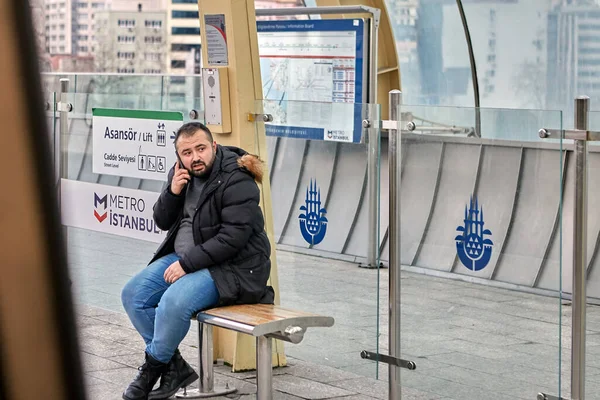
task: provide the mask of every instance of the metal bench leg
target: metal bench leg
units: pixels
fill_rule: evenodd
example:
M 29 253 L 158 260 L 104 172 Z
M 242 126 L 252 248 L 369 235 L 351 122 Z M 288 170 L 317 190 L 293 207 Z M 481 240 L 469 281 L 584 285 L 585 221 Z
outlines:
M 272 400 L 272 339 L 260 335 L 256 340 L 257 375 L 257 400 Z
M 213 330 L 211 325 L 205 324 L 198 322 L 199 340 L 198 339 L 199 355 L 199 372 L 200 378 L 199 385 L 199 389 L 190 390 L 184 389 L 176 395 L 176 398 L 204 398 L 224 395 L 232 393 L 236 391 L 235 387 L 229 386 L 229 384 L 221 385 L 214 385 L 213 354 Z

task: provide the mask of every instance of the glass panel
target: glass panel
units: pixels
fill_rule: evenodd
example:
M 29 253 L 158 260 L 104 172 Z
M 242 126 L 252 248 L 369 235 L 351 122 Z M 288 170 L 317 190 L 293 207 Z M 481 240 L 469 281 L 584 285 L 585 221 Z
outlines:
M 402 89 L 405 102 L 424 104 L 448 104 L 474 106 L 469 55 L 459 11 L 455 2 L 441 2 L 431 0 L 413 1 L 404 1 L 386 0 L 386 4 L 393 32 L 402 74 Z
M 600 155 L 600 142 L 588 142 L 588 186 L 587 190 L 588 196 L 587 221 L 587 279 L 586 294 L 587 298 L 586 319 L 586 370 L 585 383 L 586 399 L 595 400 L 600 399 L 600 384 L 596 376 L 596 372 L 600 366 L 598 362 L 598 348 L 595 340 L 600 331 L 600 309 L 595 306 L 600 300 L 600 262 L 599 258 L 600 246 L 600 218 L 596 205 L 600 200 Z M 589 115 L 589 129 L 593 131 L 600 131 L 600 111 L 591 111 Z M 599 108 L 594 103 L 595 99 L 591 99 L 591 107 Z
M 359 263 L 365 266 L 370 240 L 374 243 L 376 260 L 373 265 L 378 265 L 379 223 L 375 216 L 375 230 L 369 231 L 369 201 L 373 200 L 377 211 L 379 202 L 379 190 L 370 200 L 368 186 L 368 162 L 370 153 L 375 161 L 374 182 L 378 187 L 379 173 L 378 129 L 362 129 L 361 121 L 368 118 L 376 128 L 379 118 L 380 105 L 268 100 L 260 100 L 255 112 L 273 115 L 273 121 L 269 123 L 256 122 L 257 141 L 264 144 L 257 152 L 269 167 L 270 194 L 262 200 L 272 206 L 266 222 L 275 244 L 273 266 L 277 268 L 279 291 L 276 302 L 285 307 L 334 317 L 334 327 L 310 329 L 303 342 L 297 345 L 285 344 L 285 353 L 288 359 L 298 363 L 316 364 L 371 377 L 376 377 L 376 364 L 360 358 L 363 350 L 377 352 L 378 317 L 378 287 L 379 269 L 359 268 Z
M 153 103 L 162 108 L 167 108 L 173 106 L 180 108 L 184 105 L 192 103 L 195 99 L 202 96 L 200 75 L 148 75 L 128 74 L 92 73 L 70 74 L 44 73 L 42 77 L 43 90 L 59 92 L 60 88 L 59 79 L 64 78 L 69 79 L 70 84 L 69 91 L 76 93 L 88 93 L 118 95 L 126 96 L 132 94 L 151 95 Z
M 562 112 L 527 110 L 486 109 L 402 105 L 401 110 L 402 119 L 401 254 L 401 358 L 416 362 L 416 370 L 401 369 L 401 383 L 404 393 L 424 398 L 445 398 L 465 400 L 496 399 L 533 399 L 541 392 L 555 396 L 561 393 L 561 358 L 568 360 L 569 349 L 561 353 L 561 340 L 569 341 L 570 328 L 562 323 L 561 300 L 563 288 L 570 288 L 570 273 L 563 274 L 562 263 L 571 259 L 563 251 L 561 229 L 562 183 L 573 164 L 565 164 L 560 141 L 538 138 L 540 127 L 562 129 Z M 386 346 L 388 329 L 382 324 L 381 347 Z M 569 369 L 563 365 L 562 385 L 569 380 Z M 385 242 L 381 260 L 388 260 L 388 246 Z M 478 138 L 477 121 L 481 121 L 481 138 Z M 569 193 L 571 182 L 567 179 L 565 192 Z M 565 248 L 570 248 L 569 238 L 564 237 Z M 387 379 L 387 373 L 379 373 L 381 379 Z
M 75 299 L 78 304 L 120 312 L 124 312 L 121 303 L 120 295 L 125 283 L 147 263 L 154 253 L 159 243 L 158 237 L 149 239 L 141 234 L 108 233 L 104 226 L 111 223 L 110 218 L 115 218 L 112 222 L 128 227 L 135 231 L 148 231 L 152 226 L 152 208 L 157 194 L 163 189 L 164 181 L 120 176 L 118 170 L 113 175 L 93 173 L 93 157 L 104 157 L 103 151 L 94 153 L 92 108 L 112 108 L 161 111 L 160 103 L 154 101 L 153 96 L 147 95 L 120 95 L 78 94 L 70 93 L 68 100 L 74 107 L 69 116 L 69 132 L 63 136 L 68 142 L 68 153 L 65 160 L 68 173 L 64 178 L 73 181 L 94 184 L 93 191 L 100 199 L 107 194 L 128 196 L 137 199 L 119 203 L 119 207 L 111 209 L 109 219 L 102 219 L 103 213 L 98 213 L 100 219 L 94 221 L 94 195 L 78 204 L 77 209 L 88 210 L 88 212 L 76 212 L 72 214 L 77 221 L 77 226 L 88 224 L 89 229 L 71 226 L 67 228 L 68 234 L 68 249 Z M 183 113 L 184 123 L 190 120 L 189 113 L 192 104 L 202 104 L 197 97 L 188 108 L 161 109 L 164 111 L 175 111 Z M 142 224 L 138 218 L 135 223 L 120 214 L 141 217 L 150 217 Z M 163 129 L 166 143 L 165 149 L 173 149 L 167 129 Z M 133 162 L 140 162 L 137 154 L 122 154 L 136 158 Z M 158 145 L 158 127 L 153 140 Z M 72 190 L 87 190 L 79 185 Z M 98 210 L 102 210 L 103 204 L 99 203 Z M 63 209 L 63 219 L 67 210 Z M 167 172 L 171 165 L 166 165 Z M 131 237 L 146 238 L 141 240 Z M 118 143 L 114 148 L 119 149 Z

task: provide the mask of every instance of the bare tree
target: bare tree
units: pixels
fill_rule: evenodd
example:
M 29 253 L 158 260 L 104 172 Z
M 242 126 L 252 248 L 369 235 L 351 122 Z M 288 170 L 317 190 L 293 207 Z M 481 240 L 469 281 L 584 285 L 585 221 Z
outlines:
M 110 23 L 110 18 L 98 20 L 96 34 L 97 44 L 95 54 L 95 71 L 101 73 L 119 73 L 119 76 L 104 76 L 100 75 L 94 79 L 94 91 L 102 93 L 139 93 L 144 92 L 144 79 L 128 77 L 128 73 L 164 73 L 166 69 L 166 39 L 164 26 L 155 28 L 146 26 L 144 18 L 137 18 L 135 26 L 124 29 L 119 29 L 118 34 Z M 124 45 L 119 41 L 119 37 L 134 38 L 131 44 Z
M 546 99 L 546 72 L 541 63 L 526 61 L 520 65 L 514 77 L 514 89 L 515 93 L 521 101 L 520 107 L 529 107 L 538 109 L 542 109 L 545 107 Z

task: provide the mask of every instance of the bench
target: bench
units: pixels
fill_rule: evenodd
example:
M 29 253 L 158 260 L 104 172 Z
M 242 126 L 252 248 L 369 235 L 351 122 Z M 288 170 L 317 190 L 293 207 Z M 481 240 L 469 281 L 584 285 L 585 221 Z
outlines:
M 213 346 L 212 327 L 216 326 L 250 335 L 256 338 L 257 400 L 272 400 L 272 338 L 295 344 L 302 341 L 307 328 L 314 327 L 331 327 L 334 323 L 334 318 L 292 310 L 275 305 L 261 304 L 239 305 L 215 308 L 199 312 L 195 317 L 199 325 L 199 389 L 193 390 L 184 389 L 175 396 L 179 398 L 201 398 L 217 396 L 233 393 L 236 389 L 227 385 L 215 385 L 213 369 Z

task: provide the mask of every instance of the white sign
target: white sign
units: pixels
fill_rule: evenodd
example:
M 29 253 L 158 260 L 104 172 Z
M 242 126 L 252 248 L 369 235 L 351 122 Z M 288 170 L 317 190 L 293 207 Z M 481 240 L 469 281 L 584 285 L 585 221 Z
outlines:
M 153 217 L 153 207 L 158 198 L 160 193 L 116 187 L 70 180 L 61 179 L 61 217 L 63 225 L 159 243 L 165 238 L 166 232 L 160 230 L 155 224 Z
M 227 43 L 225 19 L 224 14 L 216 14 L 212 15 L 205 15 L 205 28 L 206 32 L 208 65 L 218 65 L 223 66 L 228 64 L 228 58 Z
M 168 172 L 176 161 L 175 149 L 173 144 L 176 132 L 183 123 L 183 113 L 176 112 L 113 109 L 93 108 L 93 172 L 97 174 L 115 175 L 125 177 L 167 181 Z

